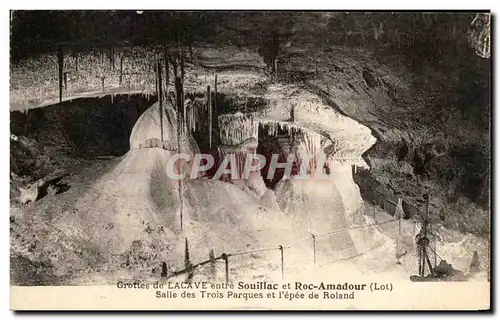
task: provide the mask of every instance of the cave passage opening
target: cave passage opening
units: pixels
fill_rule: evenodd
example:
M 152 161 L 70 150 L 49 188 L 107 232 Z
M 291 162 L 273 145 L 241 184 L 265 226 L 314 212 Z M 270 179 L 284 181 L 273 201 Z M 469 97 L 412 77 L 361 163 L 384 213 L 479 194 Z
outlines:
M 80 98 L 41 108 L 31 109 L 25 112 L 15 111 L 10 112 L 10 130 L 12 134 L 34 140 L 43 147 L 53 147 L 72 156 L 87 159 L 96 158 L 102 156 L 122 156 L 129 150 L 129 138 L 133 127 L 143 112 L 158 100 L 155 96 L 146 96 L 139 94 L 121 95 L 87 98 Z
M 10 167 L 11 173 L 33 179 L 37 179 L 50 174 L 57 169 L 66 169 L 82 161 L 96 160 L 122 156 L 129 151 L 129 140 L 132 129 L 141 114 L 157 101 L 156 96 L 147 96 L 140 94 L 120 94 L 120 95 L 86 98 L 80 98 L 44 107 L 10 112 Z

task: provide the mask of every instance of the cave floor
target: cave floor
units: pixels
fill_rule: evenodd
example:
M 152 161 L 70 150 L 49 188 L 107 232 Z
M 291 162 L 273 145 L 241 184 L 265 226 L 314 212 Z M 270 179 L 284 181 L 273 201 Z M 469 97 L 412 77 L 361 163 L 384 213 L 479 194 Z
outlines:
M 34 203 L 29 203 L 23 206 L 17 201 L 16 197 L 11 196 L 10 207 L 10 232 L 11 248 L 10 252 L 11 260 L 11 282 L 29 285 L 45 285 L 58 283 L 65 280 L 53 275 L 50 268 L 44 268 L 45 246 L 49 245 L 46 236 L 51 229 L 52 223 L 65 214 L 74 211 L 76 201 L 87 189 L 95 181 L 111 169 L 118 162 L 120 158 L 110 158 L 105 160 L 86 160 L 71 168 L 63 171 L 66 173 L 57 177 L 58 185 L 63 186 L 58 193 L 54 195 L 46 194 Z M 12 190 L 10 194 L 16 194 L 17 190 Z M 34 262 L 41 262 L 40 266 Z
M 369 277 L 376 274 L 378 279 L 385 276 L 393 281 L 400 280 L 409 280 L 410 276 L 417 273 L 417 261 L 413 245 L 414 231 L 415 227 L 413 221 L 403 220 L 401 244 L 407 252 L 397 264 L 396 251 L 399 228 L 398 222 L 382 224 L 378 228 L 384 239 L 365 252 L 346 259 L 314 266 L 307 250 L 295 253 L 301 258 L 294 257 L 293 261 L 302 261 L 298 263 L 288 263 L 285 267 L 285 275 L 289 278 L 317 276 L 327 274 L 342 274 L 343 278 L 365 276 Z M 51 222 L 64 214 L 73 210 L 76 202 L 96 180 L 110 170 L 119 162 L 120 158 L 103 160 L 92 160 L 86 161 L 68 171 L 59 182 L 67 186 L 67 190 L 59 194 L 45 196 L 33 204 L 22 206 L 11 199 L 11 246 L 26 246 L 26 241 L 31 241 L 26 257 L 36 260 L 36 255 L 43 255 L 44 247 L 43 234 L 50 230 Z M 38 266 L 27 264 L 25 259 L 19 259 L 22 254 L 15 250 L 11 250 L 11 275 L 13 283 L 34 284 L 53 284 L 59 281 L 75 285 L 94 284 L 104 279 L 129 278 L 127 277 L 155 280 L 157 276 L 143 273 L 131 275 L 129 270 L 110 270 L 79 275 L 72 279 L 58 279 Z M 277 254 L 263 263 L 263 256 L 256 254 L 240 264 L 236 261 L 231 270 L 232 278 L 247 278 L 255 280 L 277 279 L 281 278 L 279 255 Z M 439 256 L 466 273 L 471 257 L 460 251 L 464 246 L 477 240 L 464 236 L 456 238 L 453 242 L 442 243 L 438 248 Z M 394 218 L 379 207 L 367 206 L 366 215 L 378 222 L 388 221 Z M 484 255 L 484 243 L 478 242 L 473 244 Z M 486 279 L 485 267 L 477 278 L 481 280 Z M 219 275 L 222 280 L 223 276 L 221 271 Z M 486 260 L 482 266 L 488 265 Z M 183 276 L 176 280 L 182 281 Z M 199 280 L 206 279 L 202 276 Z M 291 256 L 287 253 L 287 258 Z

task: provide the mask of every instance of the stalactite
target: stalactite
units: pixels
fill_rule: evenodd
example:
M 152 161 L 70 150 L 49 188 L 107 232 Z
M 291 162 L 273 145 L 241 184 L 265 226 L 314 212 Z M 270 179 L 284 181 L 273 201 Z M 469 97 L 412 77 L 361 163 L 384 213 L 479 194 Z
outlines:
M 63 48 L 59 46 L 57 55 L 58 61 L 58 65 L 59 85 L 59 102 L 62 102 L 63 96 L 63 81 L 64 61 L 64 57 Z
M 321 135 L 313 131 L 305 130 L 303 132 L 302 130 L 302 135 L 305 148 L 305 151 L 309 154 L 317 154 L 321 149 Z
M 214 109 L 215 115 L 217 118 L 218 110 L 217 112 L 217 107 L 218 91 L 217 74 L 215 74 L 215 78 L 214 83 L 215 81 L 214 88 Z
M 124 55 L 123 52 L 120 58 L 120 69 L 119 84 L 120 88 L 122 86 L 123 76 L 123 67 Z
M 188 128 L 190 131 L 194 131 L 195 129 L 194 119 L 193 106 L 192 101 L 188 98 L 185 102 L 187 106 L 186 106 L 188 118 Z
M 166 76 L 165 79 L 165 91 L 166 99 L 164 100 L 167 100 L 169 95 L 169 87 L 168 89 L 169 81 L 169 67 L 168 50 L 166 46 L 164 48 L 164 54 L 165 68 L 165 72 Z
M 190 115 L 192 126 L 192 131 L 196 131 L 197 127 L 196 114 L 196 106 L 194 102 L 192 100 L 190 108 Z
M 187 133 L 187 120 L 186 107 L 184 102 L 185 100 L 184 85 L 185 73 L 185 69 L 183 52 L 181 49 L 180 60 L 180 71 L 181 75 L 180 79 L 181 83 L 181 104 L 183 107 L 183 116 L 182 123 L 183 133 Z
M 320 134 L 310 129 L 299 126 L 295 123 L 286 122 L 282 121 L 266 120 L 261 122 L 262 126 L 267 129 L 268 136 L 279 136 L 279 132 L 286 131 L 290 139 L 286 139 L 290 144 L 290 152 L 295 152 L 298 159 L 306 155 L 313 156 L 309 161 L 308 170 L 309 173 L 313 173 L 316 169 L 317 156 L 324 153 L 325 140 L 326 138 Z M 300 166 L 303 160 L 297 160 L 298 165 Z
M 209 92 L 205 91 L 205 101 L 203 107 L 203 111 L 207 111 L 208 109 L 208 93 Z
M 248 114 L 246 115 L 240 112 L 230 115 L 222 115 L 218 117 L 218 123 L 220 130 L 220 136 L 222 144 L 227 145 L 234 145 L 238 144 L 247 139 L 253 137 L 258 139 L 258 135 L 259 121 L 254 114 Z
M 187 119 L 186 118 L 187 125 L 187 129 L 193 132 L 197 130 L 197 124 L 200 120 L 199 118 L 199 114 L 197 105 L 194 101 L 189 98 L 188 98 L 185 103 L 186 107 Z
M 157 70 L 158 85 L 157 87 L 158 91 L 157 92 L 159 104 L 160 120 L 161 136 L 161 140 L 162 142 L 164 137 L 163 132 L 164 131 L 163 124 L 163 112 L 164 114 L 163 107 L 164 109 L 163 102 L 163 95 L 162 88 L 163 90 L 162 77 L 162 70 L 161 59 L 158 59 Z
M 212 146 L 212 107 L 211 94 L 210 85 L 208 85 L 207 88 L 208 99 L 209 117 L 209 148 L 213 147 Z

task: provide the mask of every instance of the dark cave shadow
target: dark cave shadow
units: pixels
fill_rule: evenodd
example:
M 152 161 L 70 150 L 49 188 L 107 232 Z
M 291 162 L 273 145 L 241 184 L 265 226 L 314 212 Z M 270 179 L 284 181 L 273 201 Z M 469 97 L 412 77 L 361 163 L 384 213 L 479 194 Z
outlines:
M 67 173 L 60 176 L 47 181 L 41 186 L 39 190 L 39 194 L 37 200 L 38 200 L 44 197 L 48 194 L 48 188 L 51 186 L 55 187 L 57 191 L 56 192 L 55 194 L 61 194 L 69 190 L 70 186 L 66 183 L 60 181 L 65 177 L 70 175 Z

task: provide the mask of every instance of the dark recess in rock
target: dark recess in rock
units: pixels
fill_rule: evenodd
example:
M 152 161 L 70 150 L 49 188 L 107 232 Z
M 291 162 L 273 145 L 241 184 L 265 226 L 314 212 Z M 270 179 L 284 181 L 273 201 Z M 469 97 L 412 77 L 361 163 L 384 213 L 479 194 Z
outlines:
M 372 71 L 368 69 L 364 69 L 362 73 L 362 75 L 365 81 L 370 88 L 374 88 L 378 86 L 378 84 L 377 80 Z

